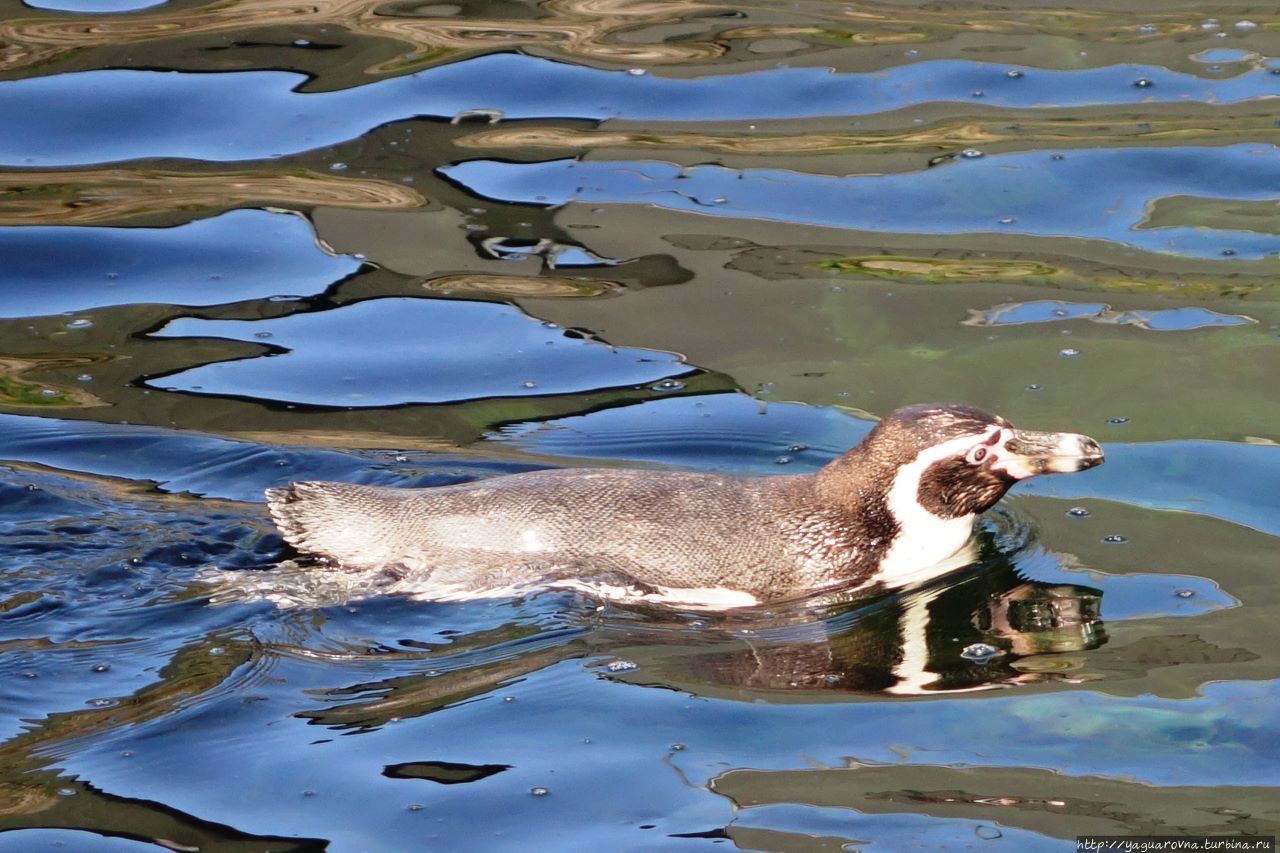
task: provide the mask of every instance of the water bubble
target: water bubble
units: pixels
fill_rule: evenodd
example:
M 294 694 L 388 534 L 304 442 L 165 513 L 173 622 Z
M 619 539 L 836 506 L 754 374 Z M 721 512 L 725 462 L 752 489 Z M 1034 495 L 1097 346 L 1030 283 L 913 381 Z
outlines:
M 1064 348 L 1059 351 L 1060 358 L 1072 358 L 1080 356 L 1080 350 L 1073 348 Z
M 975 98 L 981 98 L 985 96 L 985 93 L 981 90 L 975 90 L 971 92 L 971 96 Z
M 514 703 L 516 700 L 514 696 L 506 696 L 502 698 L 504 703 Z
M 967 148 L 960 151 L 960 156 L 967 159 L 974 159 L 983 157 L 984 155 L 981 150 L 973 148 Z
M 1042 390 L 1042 385 L 1036 383 L 1032 383 L 1025 386 L 1025 390 L 1028 391 L 1033 392 Z
M 1148 35 L 1158 33 L 1158 27 L 1152 24 L 1144 24 L 1139 27 L 1139 32 L 1145 35 Z
M 1007 71 L 1005 76 L 1010 79 L 1019 79 L 1024 77 L 1024 73 L 1020 70 L 1014 69 Z
M 1056 161 L 1061 161 L 1065 159 L 1064 155 L 1058 153 L 1054 153 L 1056 154 L 1051 155 L 1051 160 Z
M 686 749 L 686 745 L 682 743 L 673 743 L 670 747 L 671 751 L 683 751 Z
M 673 379 L 664 379 L 650 385 L 650 390 L 661 392 L 673 392 L 682 390 L 687 386 L 683 382 Z
M 66 323 L 64 328 L 71 329 L 83 329 L 90 328 L 94 325 L 92 321 L 86 318 L 79 318 Z
M 781 455 L 775 459 L 775 464 L 782 465 L 788 464 L 792 462 L 792 457 L 785 455 Z
M 1249 20 L 1242 20 L 1235 22 L 1233 26 L 1237 29 L 1243 31 L 1251 31 L 1258 28 L 1258 24 Z
M 312 44 L 309 40 L 303 39 L 295 39 L 292 44 L 298 47 L 307 47 Z
M 207 653 L 211 656 L 220 656 L 225 654 L 225 649 L 220 646 L 216 646 L 209 649 Z
M 84 382 L 92 381 L 94 377 L 89 374 L 81 374 L 76 377 L 77 381 Z
M 1117 534 L 1112 534 L 1102 538 L 1101 542 L 1108 544 L 1123 544 L 1127 542 L 1127 537 Z
M 62 797 L 71 797 L 76 796 L 78 792 L 74 789 L 70 788 L 60 788 L 57 792 L 57 796 Z
M 1154 81 L 1148 78 L 1140 78 L 1134 81 L 1133 85 L 1138 88 L 1149 88 L 1154 86 Z
M 38 673 L 34 671 L 24 671 L 23 674 L 24 677 L 30 679 L 34 679 L 39 677 Z
M 920 55 L 920 51 L 916 49 L 908 49 L 904 51 L 904 56 L 909 57 L 917 57 Z
M 120 754 L 122 758 L 132 758 L 135 754 L 130 750 L 123 750 Z
M 1078 506 L 1065 511 L 1068 517 L 1080 519 L 1089 517 L 1091 514 L 1087 508 Z
M 550 792 L 549 788 L 542 786 L 534 786 L 529 789 L 531 795 L 538 797 L 547 796 Z
M 611 662 L 606 665 L 606 669 L 610 672 L 617 673 L 633 671 L 639 668 L 639 665 L 632 661 L 619 659 Z
M 1233 256 L 1237 254 L 1235 249 L 1228 248 L 1222 250 L 1221 253 L 1224 256 Z
M 1175 595 L 1180 598 L 1185 598 L 1183 599 L 1194 597 L 1195 593 L 1194 590 L 1182 588 L 1175 591 Z
M 992 826 L 982 825 L 977 825 L 974 831 L 977 837 L 984 840 L 993 840 L 1001 838 L 1004 834 L 997 828 Z
M 1125 417 L 1113 417 L 1108 419 L 1108 423 L 1114 425 L 1123 425 L 1129 423 L 1129 418 Z
M 54 389 L 47 389 L 43 389 L 39 392 L 41 396 L 50 398 L 58 396 L 58 392 Z
M 645 69 L 641 68 L 629 68 L 626 73 L 631 76 L 644 76 L 649 72 Z
M 960 657 L 980 664 L 984 664 L 996 657 L 1001 653 L 999 649 L 991 645 L 984 643 L 975 643 L 968 646 L 960 652 Z
M 797 453 L 802 452 L 808 449 L 808 446 L 805 444 L 794 444 L 788 447 L 788 451 L 793 453 Z
M 94 698 L 87 701 L 87 706 L 100 708 L 111 707 L 117 704 L 117 700 L 112 698 Z
M 332 171 L 345 171 L 348 167 L 347 163 L 339 162 L 335 162 L 329 165 L 329 169 Z
M 1221 29 L 1221 24 L 1215 19 L 1208 19 L 1200 25 L 1200 29 L 1207 32 L 1212 32 Z
M 110 664 L 97 664 L 92 667 L 92 671 L 96 673 L 103 673 L 108 672 L 111 668 Z
M 273 333 L 268 331 L 261 331 L 254 333 L 254 337 L 260 339 L 269 339 L 273 337 Z
M 830 292 L 839 294 L 844 292 L 844 288 L 838 285 L 830 287 Z
M 407 806 L 407 810 L 413 812 L 418 812 L 423 810 L 424 806 L 419 803 L 411 803 Z
M 526 389 L 532 389 L 537 387 L 536 381 L 532 380 L 526 380 L 522 382 L 522 387 Z
M 1004 217 L 999 220 L 1000 224 L 1006 225 L 1013 224 L 1016 220 L 1012 217 Z

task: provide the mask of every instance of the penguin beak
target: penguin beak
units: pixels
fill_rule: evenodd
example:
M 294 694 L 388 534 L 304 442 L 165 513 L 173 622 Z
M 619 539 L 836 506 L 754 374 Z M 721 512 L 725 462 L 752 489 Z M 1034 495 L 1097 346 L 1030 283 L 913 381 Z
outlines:
M 1018 480 L 1046 473 L 1073 473 L 1094 467 L 1104 462 L 1104 453 L 1096 441 L 1084 435 L 1065 433 L 1046 433 L 1018 430 L 1012 430 L 1012 435 L 997 453 L 991 469 L 1003 472 L 1013 479 Z

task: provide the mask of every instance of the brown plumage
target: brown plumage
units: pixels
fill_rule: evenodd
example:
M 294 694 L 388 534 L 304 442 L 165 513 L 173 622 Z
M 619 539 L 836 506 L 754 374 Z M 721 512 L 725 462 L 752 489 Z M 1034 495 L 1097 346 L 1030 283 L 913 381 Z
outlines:
M 960 550 L 971 535 L 974 516 L 994 504 L 1017 479 L 1042 472 L 1079 470 L 1101 463 L 1103 453 L 1091 439 L 1075 435 L 1020 432 L 1000 418 L 970 407 L 938 404 L 901 408 L 880 422 L 866 439 L 813 475 L 742 477 L 682 471 L 591 469 L 543 470 L 429 489 L 397 489 L 322 482 L 301 482 L 267 492 L 269 510 L 288 543 L 351 572 L 388 572 L 425 597 L 460 598 L 508 594 L 539 586 L 575 586 L 609 597 L 698 606 L 734 606 L 794 597 L 821 589 L 884 582 L 890 586 L 927 577 L 930 566 Z

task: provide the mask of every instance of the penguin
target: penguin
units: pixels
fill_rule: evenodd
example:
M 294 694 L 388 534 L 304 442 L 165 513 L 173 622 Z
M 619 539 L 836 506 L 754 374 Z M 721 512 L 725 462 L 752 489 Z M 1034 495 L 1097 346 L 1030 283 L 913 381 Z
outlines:
M 533 471 L 426 489 L 402 489 L 327 482 L 298 482 L 266 491 L 268 510 L 287 544 L 348 575 L 383 577 L 382 584 L 430 601 L 510 597 L 546 588 L 581 590 L 605 600 L 722 611 L 778 602 L 836 589 L 844 593 L 878 586 L 893 589 L 923 582 L 965 565 L 977 515 L 992 507 L 1015 482 L 1040 474 L 1078 472 L 1104 462 L 1098 442 L 1082 434 L 1021 431 L 1000 416 L 960 404 L 918 404 L 891 412 L 857 445 L 812 474 L 746 477 L 687 471 L 571 468 Z

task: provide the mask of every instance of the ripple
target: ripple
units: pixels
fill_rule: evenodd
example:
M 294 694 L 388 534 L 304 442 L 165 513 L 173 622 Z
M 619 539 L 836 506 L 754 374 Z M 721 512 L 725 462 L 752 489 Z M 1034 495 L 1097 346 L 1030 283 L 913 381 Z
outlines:
M 1257 231 L 1182 225 L 1146 228 L 1146 210 L 1162 197 L 1185 196 L 1228 198 L 1249 201 L 1275 200 L 1274 186 L 1280 185 L 1280 149 L 1270 145 L 1242 144 L 1232 146 L 1077 150 L 1067 159 L 1055 162 L 1038 151 L 989 156 L 914 173 L 828 176 L 769 169 L 733 169 L 720 166 L 685 167 L 654 161 L 607 162 L 562 160 L 534 163 L 475 160 L 441 168 L 439 172 L 478 195 L 507 202 L 555 206 L 571 202 L 636 204 L 724 217 L 751 218 L 887 233 L 938 234 L 1004 233 L 995 223 L 1010 216 L 1017 220 L 1016 232 L 1027 236 L 1084 238 L 1114 242 L 1155 253 L 1218 259 L 1227 245 L 1239 259 L 1258 259 L 1276 251 L 1275 236 Z M 705 199 L 724 199 L 723 204 L 707 205 Z
M 316 294 L 360 268 L 360 262 L 349 256 L 332 254 L 319 248 L 309 222 L 301 216 L 252 210 L 234 210 L 215 217 L 166 228 L 45 227 L 41 226 L 0 227 L 0 254 L 6 261 L 0 268 L 0 318 L 58 314 L 105 306 L 150 303 L 189 305 L 215 305 L 282 294 Z
M 203 365 L 147 381 L 152 387 L 203 394 L 231 395 L 321 406 L 360 408 L 536 395 L 574 394 L 597 389 L 646 384 L 694 371 L 675 354 L 634 348 L 610 347 L 548 327 L 509 305 L 453 299 L 393 298 L 370 299 L 334 309 L 267 320 L 240 321 L 179 318 L 152 334 L 159 338 L 215 338 L 261 344 L 258 333 L 269 331 L 272 350 L 261 356 Z
M 510 53 L 487 55 L 335 92 L 302 93 L 307 77 L 291 72 L 257 71 L 198 74 L 128 70 L 98 70 L 0 82 L 0 163 L 21 166 L 79 165 L 154 157 L 185 157 L 219 162 L 267 158 L 334 145 L 390 122 L 429 115 L 445 119 L 474 109 L 499 110 L 506 120 L 544 118 L 601 120 L 716 121 L 834 116 L 881 112 L 940 101 L 967 102 L 984 85 L 984 106 L 1015 109 L 1157 102 L 1225 104 L 1274 96 L 1274 80 L 1263 68 L 1224 79 L 1207 79 L 1154 67 L 1126 65 L 1068 71 L 1037 70 L 1010 86 L 987 86 L 996 81 L 1009 84 L 1006 65 L 957 60 L 923 62 L 866 73 L 832 73 L 826 68 L 792 68 L 685 79 L 595 69 Z M 1152 81 L 1152 88 L 1134 88 L 1137 79 Z M 76 95 L 93 90 L 91 100 Z

